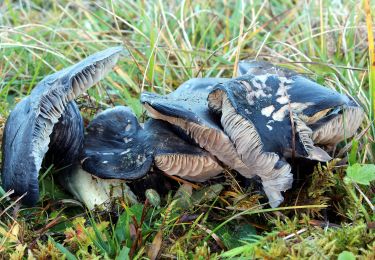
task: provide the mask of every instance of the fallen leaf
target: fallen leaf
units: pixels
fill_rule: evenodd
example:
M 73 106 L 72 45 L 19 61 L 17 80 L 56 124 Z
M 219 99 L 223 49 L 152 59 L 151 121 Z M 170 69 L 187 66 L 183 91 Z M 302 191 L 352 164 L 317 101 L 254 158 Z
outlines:
M 148 250 L 147 255 L 151 260 L 155 260 L 157 257 L 159 253 L 162 243 L 163 235 L 161 230 L 159 230 L 154 238 L 152 243 Z

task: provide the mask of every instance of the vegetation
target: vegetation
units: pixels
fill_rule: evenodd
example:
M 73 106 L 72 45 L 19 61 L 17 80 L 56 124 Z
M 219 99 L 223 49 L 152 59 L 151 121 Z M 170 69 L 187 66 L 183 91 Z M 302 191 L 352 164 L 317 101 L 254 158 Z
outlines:
M 142 204 L 128 205 L 120 199 L 111 213 L 97 211 L 89 212 L 69 194 L 65 193 L 54 179 L 58 170 L 46 165 L 40 174 L 41 199 L 36 207 L 26 208 L 9 198 L 10 192 L 0 191 L 0 253 L 3 258 L 20 259 L 53 259 L 152 258 L 184 258 L 195 259 L 247 257 L 258 258 L 304 258 L 375 259 L 375 188 L 374 184 L 375 128 L 375 67 L 373 29 L 370 8 L 375 2 L 370 0 L 306 1 L 285 0 L 219 1 L 141 1 L 25 0 L 17 1 L 5 0 L 0 3 L 0 124 L 1 130 L 10 111 L 21 98 L 27 95 L 43 77 L 106 47 L 124 44 L 128 54 L 122 57 L 112 73 L 103 81 L 78 100 L 79 105 L 86 123 L 99 111 L 115 105 L 129 105 L 142 120 L 145 116 L 138 99 L 143 90 L 167 94 L 191 77 L 204 77 L 233 76 L 238 61 L 246 58 L 267 60 L 298 70 L 328 87 L 351 96 L 360 102 L 366 112 L 366 117 L 360 130 L 354 138 L 338 146 L 334 154 L 335 159 L 327 165 L 319 165 L 307 172 L 305 163 L 295 162 L 296 180 L 293 189 L 286 193 L 286 201 L 277 209 L 268 208 L 257 185 L 242 179 L 233 172 L 227 171 L 213 189 L 199 190 L 204 187 L 213 187 L 214 182 L 199 186 L 185 183 L 178 189 L 161 194 L 161 203 L 147 200 Z

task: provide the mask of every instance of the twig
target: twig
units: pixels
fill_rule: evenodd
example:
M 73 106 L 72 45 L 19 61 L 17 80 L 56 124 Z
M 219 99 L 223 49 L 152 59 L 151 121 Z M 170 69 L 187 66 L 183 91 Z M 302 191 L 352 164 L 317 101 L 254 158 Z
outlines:
M 372 211 L 375 212 L 375 208 L 374 206 L 366 195 L 365 195 L 357 184 L 353 182 L 354 186 L 357 190 L 363 197 L 369 205 Z
M 226 248 L 224 244 L 218 235 L 217 235 L 209 229 L 202 225 L 197 223 L 196 225 L 205 232 L 209 235 L 214 239 L 221 249 L 225 250 Z
M 178 182 L 180 182 L 184 184 L 187 184 L 191 186 L 195 189 L 197 189 L 201 188 L 201 186 L 196 184 L 190 183 L 192 182 L 187 181 L 175 176 L 169 175 L 163 172 L 162 173 L 162 174 L 169 178 L 170 178 Z
M 287 240 L 293 237 L 301 234 L 307 231 L 307 228 L 304 228 L 300 230 L 287 236 L 282 239 Z
M 136 229 L 136 236 L 131 247 L 131 249 L 129 253 L 129 258 L 132 259 L 134 255 L 135 251 L 142 243 L 142 226 L 144 222 L 145 218 L 149 208 L 149 202 L 147 198 L 146 198 L 142 212 L 141 219 L 139 223 L 137 221 L 135 217 L 136 216 L 132 216 L 133 221 Z
M 5 213 L 12 207 L 20 201 L 27 193 L 25 193 L 19 197 L 7 207 L 0 213 L 0 217 Z
M 344 154 L 345 153 L 351 148 L 352 144 L 352 142 L 350 142 L 341 149 L 336 156 L 337 158 L 341 158 Z M 359 141 L 363 136 L 363 135 L 367 133 L 371 126 L 371 124 L 369 124 L 369 126 L 365 128 L 362 132 L 355 137 L 355 140 Z

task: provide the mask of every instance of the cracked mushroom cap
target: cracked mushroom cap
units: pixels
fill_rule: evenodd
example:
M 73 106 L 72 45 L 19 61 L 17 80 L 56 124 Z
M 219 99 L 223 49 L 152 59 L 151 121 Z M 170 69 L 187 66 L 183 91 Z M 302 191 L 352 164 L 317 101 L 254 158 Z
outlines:
M 252 168 L 256 175 L 261 177 L 264 189 L 272 207 L 279 205 L 283 199 L 280 192 L 291 188 L 293 178 L 290 167 L 281 157 L 290 154 L 290 151 L 295 151 L 300 156 L 322 161 L 327 161 L 331 157 L 323 150 L 314 146 L 312 138 L 312 131 L 299 116 L 309 110 L 316 100 L 314 96 L 310 97 L 304 96 L 305 91 L 298 91 L 288 78 L 267 74 L 262 76 L 246 75 L 215 86 L 208 97 L 209 106 L 212 111 L 221 115 L 221 123 L 226 133 L 231 139 L 243 161 L 247 166 Z M 327 90 L 325 96 L 332 94 L 336 98 L 342 98 L 338 95 Z M 326 89 L 318 89 L 318 96 L 322 91 Z M 325 109 L 326 101 L 322 107 Z
M 149 134 L 149 139 L 148 139 L 154 150 L 154 161 L 157 168 L 170 175 L 175 175 L 188 180 L 198 182 L 205 181 L 219 174 L 224 170 L 222 168 L 218 163 L 216 159 L 209 153 L 198 146 L 190 143 L 184 140 L 173 132 L 172 126 L 167 122 L 155 119 L 149 119 L 144 126 L 144 130 Z
M 142 93 L 141 97 L 141 101 L 148 113 L 152 118 L 159 119 L 167 122 L 174 126 L 204 149 L 213 155 L 219 160 L 228 166 L 247 176 L 252 176 L 252 169 L 246 166 L 238 155 L 234 146 L 230 139 L 224 132 L 221 127 L 219 119 L 215 114 L 209 111 L 207 103 L 207 96 L 216 84 L 227 82 L 228 79 L 216 78 L 197 78 L 189 80 L 184 83 L 176 90 L 168 95 L 162 96 L 157 94 L 146 92 Z
M 321 161 L 327 161 L 331 159 L 325 151 L 318 147 L 314 146 L 314 142 L 318 143 L 310 126 L 315 125 L 324 131 L 319 125 L 322 119 L 326 119 L 332 116 L 350 101 L 347 97 L 324 87 L 292 71 L 276 67 L 264 62 L 247 63 L 240 64 L 239 71 L 246 74 L 216 86 L 208 96 L 209 106 L 212 111 L 221 115 L 221 123 L 225 131 L 234 143 L 238 153 L 247 166 L 252 166 L 257 175 L 261 177 L 265 191 L 270 200 L 271 206 L 277 205 L 277 197 L 282 202 L 282 197 L 280 192 L 291 187 L 292 179 L 289 165 L 283 161 L 282 156 L 289 156 L 295 151 L 298 156 Z M 269 185 L 273 185 L 271 192 Z
M 122 48 L 116 47 L 99 52 L 91 56 L 72 66 L 48 76 L 41 81 L 32 91 L 29 96 L 23 99 L 14 109 L 8 117 L 4 132 L 3 147 L 2 184 L 5 190 L 13 189 L 16 195 L 22 195 L 26 193 L 22 200 L 23 204 L 34 205 L 39 197 L 38 174 L 44 157 L 49 148 L 50 137 L 56 124 L 65 111 L 68 104 L 90 87 L 96 83 L 108 73 L 116 63 Z
M 221 123 L 224 129 L 236 146 L 237 150 L 244 160 L 249 165 L 253 165 L 255 161 L 270 168 L 278 159 L 277 154 L 281 155 L 289 152 L 293 148 L 299 156 L 325 161 L 331 158 L 322 150 L 314 146 L 313 142 L 311 138 L 312 132 L 310 128 L 306 126 L 305 122 L 300 118 L 302 113 L 314 102 L 304 98 L 299 98 L 296 90 L 285 92 L 294 86 L 289 87 L 289 81 L 285 82 L 284 78 L 280 78 L 274 75 L 265 78 L 249 75 L 245 75 L 222 84 L 215 87 L 208 97 L 210 110 L 221 114 Z M 264 154 L 264 157 L 261 161 L 258 154 Z M 296 98 L 298 102 L 293 102 Z M 291 97 L 297 97 L 292 100 Z
M 153 154 L 151 145 L 146 141 L 147 135 L 139 124 L 136 117 L 129 107 L 119 106 L 114 108 L 108 109 L 100 113 L 91 121 L 86 130 L 84 145 L 81 157 L 82 168 L 86 171 L 98 177 L 106 179 L 118 179 L 131 180 L 140 178 L 146 175 L 151 167 L 153 160 Z
M 266 78 L 272 75 L 276 75 L 289 81 L 286 85 L 285 93 L 289 96 L 291 102 L 310 104 L 299 113 L 299 117 L 312 129 L 312 139 L 315 144 L 332 146 L 354 135 L 360 126 L 364 118 L 364 110 L 352 99 L 322 86 L 301 75 L 294 71 L 274 65 L 270 63 L 262 61 L 243 61 L 239 63 L 238 70 L 239 75 L 249 74 Z M 287 101 L 281 94 L 278 101 Z

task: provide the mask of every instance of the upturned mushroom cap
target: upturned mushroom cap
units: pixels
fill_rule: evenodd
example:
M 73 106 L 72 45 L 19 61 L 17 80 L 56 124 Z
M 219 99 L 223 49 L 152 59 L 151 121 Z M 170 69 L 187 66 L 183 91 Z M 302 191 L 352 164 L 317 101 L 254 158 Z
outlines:
M 201 147 L 216 157 L 220 161 L 243 174 L 248 176 L 252 176 L 252 168 L 245 165 L 239 157 L 233 144 L 229 138 L 222 129 L 220 123 L 220 119 L 208 110 L 207 99 L 208 94 L 213 88 L 217 84 L 226 82 L 229 79 L 215 78 L 199 78 L 189 80 L 181 85 L 177 90 L 167 95 L 163 96 L 147 92 L 142 93 L 141 97 L 141 101 L 147 111 L 152 118 L 163 120 L 183 131 L 188 137 L 192 139 Z
M 3 143 L 3 151 L 2 184 L 5 190 L 13 189 L 16 195 L 21 195 L 27 193 L 22 202 L 29 205 L 35 204 L 39 198 L 38 175 L 44 156 L 48 150 L 48 146 L 50 142 L 50 136 L 53 131 L 54 127 L 70 102 L 90 87 L 99 81 L 106 73 L 110 71 L 115 64 L 122 49 L 121 47 L 115 47 L 95 54 L 70 67 L 48 76 L 39 83 L 33 90 L 30 95 L 22 100 L 14 109 L 11 113 L 7 121 L 4 132 Z
M 282 103 L 287 103 L 287 96 L 291 103 L 304 103 L 308 105 L 297 115 L 313 130 L 312 139 L 315 144 L 332 146 L 345 139 L 353 136 L 362 123 L 364 116 L 364 111 L 359 105 L 350 98 L 322 86 L 301 75 L 294 71 L 274 65 L 270 63 L 262 61 L 243 61 L 239 63 L 238 70 L 239 75 L 244 75 L 246 74 L 266 78 L 272 75 L 277 75 L 281 79 L 285 78 L 285 90 L 280 89 L 280 93 L 284 91 L 284 95 L 279 95 L 278 101 Z
M 114 108 L 108 109 L 100 113 L 91 121 L 86 130 L 84 145 L 81 157 L 82 168 L 86 171 L 98 177 L 103 178 L 131 180 L 140 178 L 146 175 L 151 167 L 153 160 L 153 153 L 152 148 L 147 141 L 147 133 L 143 131 L 131 109 L 127 107 L 119 106 Z
M 154 119 L 150 119 L 144 124 L 144 129 L 149 136 L 148 142 L 150 143 L 154 150 L 154 161 L 157 168 L 170 175 L 175 175 L 185 179 L 198 182 L 207 180 L 219 174 L 224 170 L 222 168 L 218 163 L 216 159 L 209 153 L 198 146 L 185 141 L 174 133 L 170 124 L 164 121 Z

